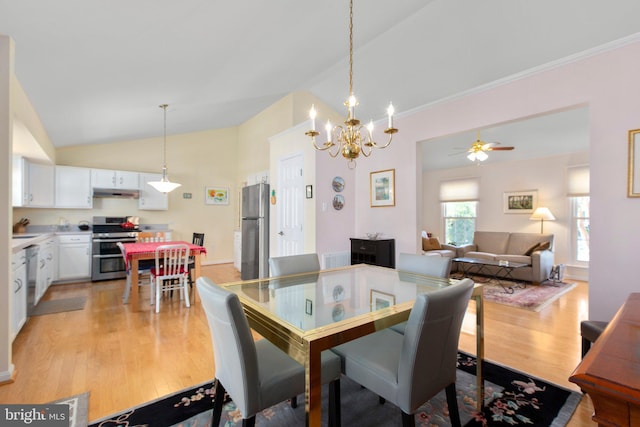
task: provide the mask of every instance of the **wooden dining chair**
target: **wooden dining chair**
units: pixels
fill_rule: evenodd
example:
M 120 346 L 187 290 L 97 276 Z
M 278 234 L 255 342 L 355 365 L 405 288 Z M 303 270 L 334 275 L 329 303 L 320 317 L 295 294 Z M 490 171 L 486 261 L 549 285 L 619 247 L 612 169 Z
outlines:
M 127 265 L 126 271 L 126 275 L 125 290 L 123 296 L 123 303 L 128 303 L 132 287 L 131 278 L 131 266 L 127 264 L 125 249 L 122 242 L 117 242 L 116 244 L 120 250 L 124 260 L 125 265 Z M 150 285 L 150 282 L 147 280 L 143 280 L 139 279 L 138 285 L 141 286 Z M 150 291 L 150 302 L 152 305 L 154 296 L 152 291 Z M 151 270 L 141 271 L 139 268 L 139 278 L 141 273 L 147 273 Z
M 238 296 L 219 286 L 206 277 L 198 277 L 195 283 L 208 321 L 213 346 L 215 373 L 215 398 L 211 426 L 219 426 L 225 391 L 234 402 L 243 419 L 243 426 L 254 426 L 256 414 L 293 396 L 303 393 L 305 389 L 305 371 L 303 366 L 266 339 L 254 340 L 249 325 Z M 340 358 L 327 349 L 321 353 L 321 379 L 323 384 L 330 383 L 329 396 L 329 426 L 340 427 Z
M 165 291 L 180 290 L 180 299 L 185 301 L 186 307 L 190 307 L 188 279 L 188 263 L 190 250 L 188 244 L 169 244 L 158 246 L 155 251 L 155 265 L 150 272 L 150 282 L 155 295 L 156 313 L 158 313 L 160 308 L 160 297 Z
M 195 282 L 193 275 L 193 271 L 195 270 L 195 257 L 190 255 L 188 268 L 189 272 L 189 283 L 191 288 Z M 193 233 L 192 238 L 192 244 L 200 246 L 204 246 L 204 239 L 205 233 Z

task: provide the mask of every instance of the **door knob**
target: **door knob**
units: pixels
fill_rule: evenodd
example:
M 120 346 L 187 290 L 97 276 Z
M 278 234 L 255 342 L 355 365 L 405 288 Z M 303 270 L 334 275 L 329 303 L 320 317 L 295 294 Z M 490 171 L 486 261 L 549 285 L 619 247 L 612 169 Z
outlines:
M 278 234 L 281 236 L 285 235 L 284 234 L 283 230 L 282 232 L 281 230 Z

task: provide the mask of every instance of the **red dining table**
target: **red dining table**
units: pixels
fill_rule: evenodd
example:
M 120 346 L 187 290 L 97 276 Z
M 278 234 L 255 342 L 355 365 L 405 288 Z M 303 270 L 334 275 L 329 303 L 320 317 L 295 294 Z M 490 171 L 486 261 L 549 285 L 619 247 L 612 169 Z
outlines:
M 139 307 L 139 297 L 138 293 L 139 277 L 139 261 L 144 260 L 155 259 L 155 252 L 156 248 L 163 245 L 180 244 L 188 244 L 190 251 L 189 256 L 193 256 L 194 260 L 194 277 L 199 277 L 201 273 L 201 256 L 206 253 L 206 247 L 197 245 L 183 241 L 166 241 L 164 242 L 145 242 L 127 243 L 123 244 L 126 268 L 130 273 L 131 286 L 130 301 L 136 311 Z M 196 287 L 193 287 L 193 302 L 196 303 L 198 299 Z

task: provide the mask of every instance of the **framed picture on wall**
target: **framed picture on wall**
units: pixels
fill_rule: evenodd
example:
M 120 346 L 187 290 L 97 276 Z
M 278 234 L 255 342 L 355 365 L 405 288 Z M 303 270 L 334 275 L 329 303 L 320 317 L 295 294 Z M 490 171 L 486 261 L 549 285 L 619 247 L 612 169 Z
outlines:
M 503 209 L 504 213 L 520 213 L 524 214 L 533 212 L 537 205 L 537 190 L 526 190 L 528 191 L 504 192 L 503 199 L 504 208 Z
M 640 129 L 629 130 L 629 143 L 628 180 L 628 197 L 640 197 Z
M 370 207 L 384 207 L 395 206 L 395 169 L 390 169 L 373 172 L 370 173 Z
M 208 205 L 229 205 L 229 188 L 223 187 L 206 187 L 205 202 Z

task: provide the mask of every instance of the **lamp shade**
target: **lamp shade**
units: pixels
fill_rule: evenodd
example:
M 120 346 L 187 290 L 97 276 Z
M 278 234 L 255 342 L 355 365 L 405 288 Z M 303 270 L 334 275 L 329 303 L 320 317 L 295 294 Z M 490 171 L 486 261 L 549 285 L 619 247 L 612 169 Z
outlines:
M 538 207 L 534 212 L 530 218 L 530 220 L 547 220 L 547 221 L 556 219 L 549 209 L 545 207 Z

